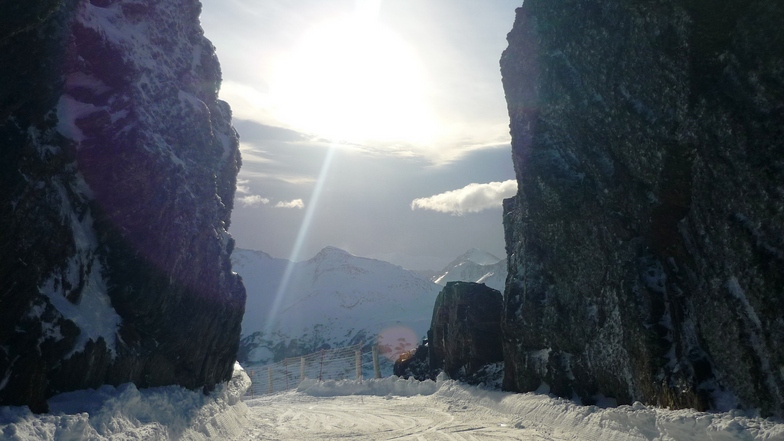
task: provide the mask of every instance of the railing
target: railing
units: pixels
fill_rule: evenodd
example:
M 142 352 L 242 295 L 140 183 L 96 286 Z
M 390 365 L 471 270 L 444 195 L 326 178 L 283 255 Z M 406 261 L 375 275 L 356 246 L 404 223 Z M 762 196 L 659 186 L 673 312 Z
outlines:
M 252 381 L 252 385 L 246 395 L 252 396 L 275 393 L 296 388 L 304 379 L 331 380 L 356 379 L 362 380 L 366 373 L 372 373 L 375 378 L 381 377 L 377 346 L 373 346 L 371 355 L 362 354 L 363 343 L 351 346 L 320 351 L 298 357 L 287 358 L 277 363 L 261 366 L 247 366 L 246 370 Z

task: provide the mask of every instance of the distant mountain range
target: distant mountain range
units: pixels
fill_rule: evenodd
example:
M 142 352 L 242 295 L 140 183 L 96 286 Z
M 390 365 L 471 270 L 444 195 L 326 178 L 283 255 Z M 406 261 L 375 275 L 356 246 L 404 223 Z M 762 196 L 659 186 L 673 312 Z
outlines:
M 505 261 L 475 248 L 458 258 L 441 271 L 428 277 L 384 261 L 354 256 L 338 248 L 328 247 L 309 260 L 297 262 L 272 257 L 261 251 L 235 249 L 232 255 L 233 269 L 242 276 L 248 295 L 243 323 L 239 359 L 248 364 L 263 364 L 325 348 L 346 346 L 363 342 L 369 345 L 377 342 L 389 358 L 415 347 L 425 335 L 430 324 L 435 298 L 447 281 L 478 281 L 502 290 L 506 272 Z
M 487 252 L 473 248 L 457 258 L 449 264 L 441 271 L 429 278 L 434 282 L 444 287 L 448 281 L 465 281 L 483 283 L 489 287 L 497 290 L 503 293 L 507 272 L 506 259 L 501 259 Z

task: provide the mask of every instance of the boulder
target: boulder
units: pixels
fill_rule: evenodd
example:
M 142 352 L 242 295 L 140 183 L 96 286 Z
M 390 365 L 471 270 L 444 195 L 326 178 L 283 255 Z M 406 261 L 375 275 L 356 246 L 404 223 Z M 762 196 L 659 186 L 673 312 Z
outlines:
M 482 284 L 470 282 L 448 282 L 436 299 L 428 339 L 428 348 L 430 368 L 431 372 L 444 371 L 452 378 L 459 378 L 472 375 L 485 365 L 503 360 L 501 332 L 502 296 L 500 292 Z

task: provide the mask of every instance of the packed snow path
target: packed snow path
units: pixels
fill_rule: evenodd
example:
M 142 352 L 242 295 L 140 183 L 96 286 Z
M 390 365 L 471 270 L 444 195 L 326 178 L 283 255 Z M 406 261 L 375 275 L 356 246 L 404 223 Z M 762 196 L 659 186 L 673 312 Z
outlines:
M 246 401 L 250 409 L 249 418 L 251 426 L 241 438 L 260 440 L 333 440 L 348 438 L 374 440 L 520 440 L 556 440 L 567 439 L 549 435 L 544 428 L 528 428 L 520 419 L 489 411 L 477 413 L 475 407 L 459 403 L 438 403 L 426 396 L 406 397 L 351 396 L 339 397 L 313 397 L 292 392 Z
M 401 380 L 394 377 L 360 383 L 355 381 L 328 381 L 320 383 L 308 379 L 296 390 L 246 400 L 248 424 L 237 440 L 330 440 L 347 439 L 370 440 L 524 440 L 547 441 L 575 440 L 674 441 L 784 440 L 784 425 L 780 420 L 755 417 L 743 412 L 703 413 L 690 410 L 671 411 L 638 404 L 604 409 L 594 406 L 580 406 L 570 401 L 539 394 L 515 394 L 486 390 L 451 381 L 419 382 Z

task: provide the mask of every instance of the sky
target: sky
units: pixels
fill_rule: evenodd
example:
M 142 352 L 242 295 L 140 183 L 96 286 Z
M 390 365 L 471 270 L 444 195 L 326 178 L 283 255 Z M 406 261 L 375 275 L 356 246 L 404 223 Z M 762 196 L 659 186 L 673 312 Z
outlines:
M 501 200 L 516 194 L 506 107 L 498 64 L 520 0 L 203 0 L 202 23 L 206 35 L 216 47 L 223 75 L 220 97 L 231 105 L 243 159 L 230 231 L 239 248 L 261 250 L 273 256 L 298 261 L 312 257 L 325 246 L 336 246 L 358 256 L 382 259 L 413 270 L 440 269 L 472 247 L 505 258 Z

